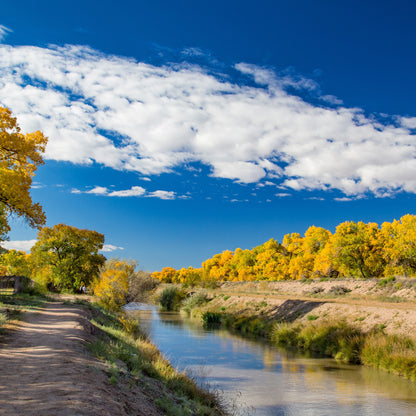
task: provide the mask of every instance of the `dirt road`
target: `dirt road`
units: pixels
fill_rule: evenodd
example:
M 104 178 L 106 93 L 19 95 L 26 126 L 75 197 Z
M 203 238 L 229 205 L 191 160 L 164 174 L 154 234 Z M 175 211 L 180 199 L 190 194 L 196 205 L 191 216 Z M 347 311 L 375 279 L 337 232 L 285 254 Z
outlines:
M 0 416 L 11 416 L 43 416 L 112 415 L 154 415 L 161 414 L 147 403 L 148 399 L 136 388 L 132 390 L 122 385 L 113 386 L 109 382 L 108 376 L 105 372 L 105 364 L 92 357 L 85 344 L 90 335 L 84 330 L 85 312 L 77 307 L 57 302 L 48 304 L 41 310 L 28 312 L 24 320 L 5 345 L 0 345 Z

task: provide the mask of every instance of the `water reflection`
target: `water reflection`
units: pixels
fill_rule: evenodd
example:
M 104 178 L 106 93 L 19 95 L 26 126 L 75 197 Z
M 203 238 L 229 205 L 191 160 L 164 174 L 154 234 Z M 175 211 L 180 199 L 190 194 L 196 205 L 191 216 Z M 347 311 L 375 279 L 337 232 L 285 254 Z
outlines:
M 131 311 L 138 315 L 142 326 L 148 333 L 151 339 L 175 366 L 182 370 L 186 369 L 224 392 L 226 398 L 237 401 L 241 408 L 240 415 L 248 415 L 251 407 L 255 409 L 254 415 L 320 415 L 352 415 L 376 416 L 385 415 L 416 415 L 416 384 L 374 369 L 357 366 L 338 365 L 334 360 L 301 357 L 277 349 L 272 346 L 249 339 L 241 338 L 221 329 L 209 331 L 201 327 L 199 323 L 183 317 L 176 313 L 163 313 L 150 305 L 141 305 L 139 310 Z

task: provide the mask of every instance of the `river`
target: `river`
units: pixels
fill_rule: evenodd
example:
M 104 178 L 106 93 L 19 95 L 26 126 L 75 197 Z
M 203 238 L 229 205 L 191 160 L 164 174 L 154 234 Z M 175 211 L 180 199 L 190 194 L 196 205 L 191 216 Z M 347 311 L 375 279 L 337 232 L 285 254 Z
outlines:
M 237 415 L 276 416 L 335 416 L 339 415 L 364 416 L 416 416 L 416 384 L 399 377 L 367 367 L 337 364 L 333 359 L 319 358 L 304 358 L 276 348 L 266 343 L 240 337 L 225 330 L 204 330 L 200 324 L 177 313 L 161 313 L 155 306 L 143 304 L 130 304 L 127 309 L 138 316 L 142 326 L 149 335 L 151 340 L 178 370 L 185 370 L 196 377 L 201 384 L 206 383 L 221 392 L 229 406 L 235 406 Z

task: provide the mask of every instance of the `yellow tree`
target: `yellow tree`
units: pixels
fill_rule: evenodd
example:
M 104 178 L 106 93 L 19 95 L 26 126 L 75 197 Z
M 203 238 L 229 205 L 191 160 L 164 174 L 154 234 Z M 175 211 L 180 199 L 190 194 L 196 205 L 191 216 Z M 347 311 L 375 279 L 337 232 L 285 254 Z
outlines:
M 156 271 L 151 274 L 152 278 L 160 280 L 163 283 L 175 283 L 177 272 L 174 268 L 170 267 L 164 267 L 160 272 Z
M 256 253 L 256 262 L 254 268 L 258 280 L 281 280 L 288 277 L 288 258 L 286 254 L 286 248 L 282 245 L 272 238 L 255 249 Z
M 400 219 L 400 221 L 394 220 L 392 224 L 386 222 L 382 224 L 381 232 L 384 239 L 385 253 L 388 264 L 386 272 L 389 274 L 397 274 L 416 275 L 416 216 L 407 214 Z
M 363 278 L 383 276 L 385 262 L 383 254 L 384 249 L 379 227 L 376 223 L 352 222 L 347 221 L 337 226 L 332 242 L 334 253 L 334 263 L 345 276 L 358 276 Z
M 14 275 L 30 277 L 31 273 L 30 260 L 30 255 L 28 255 L 22 251 L 10 250 L 0 256 L 0 264 L 6 268 L 7 274 Z
M 133 261 L 120 260 L 116 259 L 109 259 L 101 268 L 99 277 L 94 287 L 94 293 L 98 298 L 99 303 L 110 310 L 117 311 L 126 303 L 128 292 L 128 284 L 129 280 L 134 273 L 137 263 Z
M 296 247 L 297 251 L 296 256 L 291 259 L 289 267 L 289 272 L 292 278 L 293 279 L 310 278 L 314 277 L 314 268 L 316 259 L 320 252 L 325 249 L 325 247 L 331 235 L 329 231 L 321 227 L 311 226 L 307 230 L 303 239 L 301 240 L 297 239 L 298 244 Z
M 29 192 L 32 183 L 32 179 L 38 166 L 43 164 L 43 155 L 47 142 L 47 138 L 39 131 L 31 133 L 22 134 L 16 120 L 12 115 L 10 110 L 6 108 L 0 107 L 0 214 L 2 218 L 0 225 L 4 228 L 0 231 L 6 232 L 10 230 L 7 221 L 7 215 L 14 214 L 25 219 L 31 227 L 40 228 L 45 222 L 46 217 L 39 203 L 33 203 Z

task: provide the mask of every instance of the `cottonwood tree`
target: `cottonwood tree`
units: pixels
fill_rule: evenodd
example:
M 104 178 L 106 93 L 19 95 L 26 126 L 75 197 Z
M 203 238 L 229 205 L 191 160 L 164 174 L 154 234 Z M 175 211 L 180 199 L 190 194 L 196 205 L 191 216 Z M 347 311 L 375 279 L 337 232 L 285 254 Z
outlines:
M 43 164 L 43 154 L 45 150 L 47 142 L 47 138 L 39 131 L 31 133 L 22 134 L 16 120 L 9 109 L 0 107 L 0 227 L 0 237 L 9 231 L 10 229 L 7 219 L 8 215 L 14 214 L 25 219 L 30 226 L 35 228 L 39 228 L 44 225 L 46 218 L 41 206 L 39 203 L 33 203 L 29 192 L 32 184 L 32 179 L 38 166 Z
M 63 224 L 57 224 L 53 228 L 45 227 L 39 231 L 36 242 L 31 251 L 32 261 L 36 269 L 36 277 L 45 284 L 51 285 L 60 290 L 78 290 L 82 284 L 89 285 L 96 276 L 98 276 L 100 267 L 104 264 L 105 260 L 104 256 L 97 252 L 103 248 L 104 240 L 104 235 L 92 230 L 81 229 Z
M 100 304 L 110 310 L 117 311 L 127 302 L 128 295 L 129 281 L 134 275 L 137 262 L 128 260 L 110 259 L 101 267 L 98 279 L 96 279 L 94 287 L 94 293 L 98 298 Z

